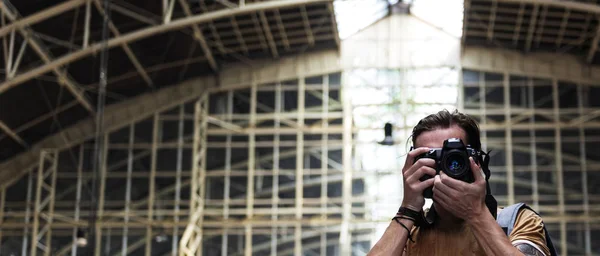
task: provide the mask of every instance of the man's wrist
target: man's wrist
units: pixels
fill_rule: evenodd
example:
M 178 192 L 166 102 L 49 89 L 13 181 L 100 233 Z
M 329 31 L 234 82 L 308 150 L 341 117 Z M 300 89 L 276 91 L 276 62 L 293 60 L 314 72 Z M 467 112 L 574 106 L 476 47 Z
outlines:
M 405 216 L 415 220 L 416 221 L 420 219 L 422 215 L 420 210 L 416 210 L 403 206 L 401 206 L 398 211 L 396 215 L 397 216 Z
M 404 203 L 402 203 L 401 206 L 401 208 L 405 208 L 409 209 L 413 211 L 420 212 L 422 209 L 422 207 L 417 207 L 410 204 Z
M 483 207 L 485 208 L 478 212 L 473 214 L 466 219 L 465 218 L 466 223 L 473 227 L 481 227 L 483 223 L 487 222 L 491 218 L 495 224 L 495 220 L 493 220 L 493 216 L 487 211 L 487 207 Z

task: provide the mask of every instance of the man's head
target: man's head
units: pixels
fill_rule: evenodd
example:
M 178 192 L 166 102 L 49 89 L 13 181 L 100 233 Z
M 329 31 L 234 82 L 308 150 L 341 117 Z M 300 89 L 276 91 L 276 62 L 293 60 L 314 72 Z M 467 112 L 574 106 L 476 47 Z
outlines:
M 418 124 L 413 129 L 411 137 L 413 146 L 415 147 L 441 147 L 444 140 L 452 137 L 448 137 L 438 142 L 439 145 L 422 145 L 423 141 L 420 138 L 422 134 L 431 132 L 432 131 L 438 131 L 443 133 L 450 133 L 448 135 L 462 135 L 460 136 L 454 136 L 454 138 L 460 138 L 465 143 L 469 145 L 474 149 L 481 151 L 480 131 L 477 122 L 471 117 L 456 110 L 454 112 L 450 112 L 447 110 L 443 110 L 428 116 L 420 120 Z M 440 134 L 443 138 L 444 134 Z
M 416 148 L 422 147 L 437 148 L 443 147 L 444 141 L 451 138 L 459 138 L 467 145 L 476 150 L 481 151 L 480 131 L 477 122 L 471 117 L 456 110 L 452 112 L 445 110 L 434 113 L 420 120 L 414 128 L 411 136 L 413 145 Z M 495 217 L 495 199 L 489 195 L 490 199 L 486 197 L 486 203 Z M 490 160 L 484 161 L 482 157 L 476 160 L 482 167 L 489 178 L 489 172 L 487 162 Z M 436 207 L 441 216 L 448 215 L 447 211 L 442 207 Z M 488 199 L 491 202 L 488 204 Z

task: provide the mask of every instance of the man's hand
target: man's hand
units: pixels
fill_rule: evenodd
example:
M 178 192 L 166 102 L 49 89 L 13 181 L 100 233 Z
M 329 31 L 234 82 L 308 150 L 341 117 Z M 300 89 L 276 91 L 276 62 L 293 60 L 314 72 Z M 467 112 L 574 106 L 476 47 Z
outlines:
M 458 218 L 468 221 L 484 213 L 488 210 L 485 204 L 486 184 L 485 179 L 481 173 L 480 167 L 479 167 L 470 156 L 470 164 L 475 180 L 473 183 L 468 183 L 451 178 L 442 172 L 434 177 L 433 199 L 435 203 L 440 205 L 445 209 Z
M 421 211 L 425 201 L 423 195 L 423 191 L 427 188 L 432 186 L 434 182 L 434 179 L 430 179 L 423 181 L 418 180 L 425 175 L 435 176 L 436 172 L 434 168 L 436 163 L 433 159 L 423 158 L 415 162 L 414 160 L 417 156 L 429 151 L 429 148 L 418 148 L 408 153 L 402 172 L 403 172 L 404 196 L 402 206 L 413 210 L 419 212 Z

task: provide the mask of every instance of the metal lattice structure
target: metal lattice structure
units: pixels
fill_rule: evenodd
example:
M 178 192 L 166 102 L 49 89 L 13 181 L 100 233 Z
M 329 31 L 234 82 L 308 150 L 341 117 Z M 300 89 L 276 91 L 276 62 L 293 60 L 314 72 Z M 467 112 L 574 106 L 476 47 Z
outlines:
M 100 0 L 73 0 L 51 3 L 39 10 L 22 1 L 2 1 L 0 34 L 4 80 L 0 81 L 0 151 L 0 177 L 0 255 L 363 255 L 378 237 L 403 198 L 400 172 L 412 126 L 425 115 L 446 108 L 458 108 L 479 120 L 485 149 L 492 149 L 492 190 L 501 205 L 524 201 L 541 213 L 562 255 L 597 255 L 600 224 L 599 157 L 595 149 L 600 147 L 599 67 L 594 65 L 597 60 L 597 3 L 591 1 L 465 0 L 464 37 L 458 39 L 406 12 L 408 5 L 400 3 L 388 9 L 389 15 L 349 38 L 339 41 L 333 2 L 324 0 L 254 1 L 205 1 L 165 0 L 141 4 L 141 0 L 111 0 L 109 85 L 103 139 L 105 145 L 98 173 L 92 173 L 94 154 L 94 93 L 98 81 L 87 74 L 101 45 L 97 27 L 104 12 Z M 395 123 L 395 146 L 379 145 L 384 122 Z M 96 220 L 86 248 L 76 244 L 80 231 L 88 230 L 92 215 Z M 102 192 L 94 199 L 89 191 L 94 181 Z M 4 111 L 9 106 L 23 111 Z M 35 103 L 46 102 L 45 109 Z M 26 94 L 28 101 L 18 102 Z

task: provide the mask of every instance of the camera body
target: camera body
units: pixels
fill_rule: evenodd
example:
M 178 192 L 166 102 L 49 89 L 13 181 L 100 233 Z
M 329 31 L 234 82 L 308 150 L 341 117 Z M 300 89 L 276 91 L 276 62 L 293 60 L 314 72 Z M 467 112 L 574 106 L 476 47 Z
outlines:
M 474 149 L 469 146 L 465 146 L 461 140 L 457 138 L 451 138 L 444 141 L 442 148 L 433 148 L 428 152 L 418 156 L 415 158 L 415 162 L 422 158 L 429 158 L 435 160 L 436 164 L 435 168 L 438 175 L 441 170 L 447 175 L 455 179 L 465 181 L 463 182 L 472 183 L 474 179 L 470 166 L 469 156 L 474 158 L 476 164 L 480 158 L 480 151 Z M 432 198 L 433 195 L 432 186 L 424 190 L 423 195 L 426 198 Z M 419 179 L 423 181 L 434 177 L 429 175 L 425 175 Z

